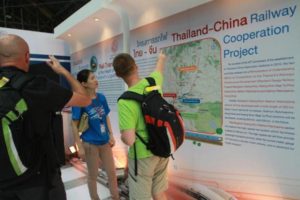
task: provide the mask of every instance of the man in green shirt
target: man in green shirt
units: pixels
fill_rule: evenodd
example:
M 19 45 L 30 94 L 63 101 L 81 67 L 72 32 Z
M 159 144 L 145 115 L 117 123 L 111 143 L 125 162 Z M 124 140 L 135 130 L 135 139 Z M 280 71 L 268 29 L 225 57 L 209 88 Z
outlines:
M 168 188 L 167 175 L 168 158 L 159 157 L 152 154 L 146 147 L 138 137 L 136 137 L 136 132 L 148 143 L 148 134 L 141 109 L 141 104 L 133 100 L 126 100 L 122 99 L 118 101 L 118 106 L 119 126 L 121 133 L 121 139 L 126 145 L 130 146 L 128 156 L 128 166 L 129 174 L 128 178 L 129 184 L 129 195 L 131 200 L 148 200 L 152 198 L 155 200 L 166 200 L 165 192 Z M 145 87 L 149 86 L 147 80 L 139 78 L 138 67 L 133 59 L 129 54 L 123 53 L 116 56 L 113 61 L 113 65 L 116 75 L 124 80 L 128 86 L 128 90 L 141 94 L 145 93 Z M 163 79 L 162 74 L 166 57 L 163 53 L 160 53 L 157 63 L 155 71 L 149 75 L 154 78 L 157 85 L 162 86 Z M 137 164 L 138 168 L 138 174 L 135 176 L 134 146 L 134 142 L 136 147 Z

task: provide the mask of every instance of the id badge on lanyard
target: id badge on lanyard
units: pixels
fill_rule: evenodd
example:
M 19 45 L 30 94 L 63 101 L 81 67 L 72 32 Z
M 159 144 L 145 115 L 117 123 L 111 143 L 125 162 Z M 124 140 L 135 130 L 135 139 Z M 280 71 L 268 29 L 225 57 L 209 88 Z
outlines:
M 101 134 L 105 134 L 106 132 L 106 128 L 104 122 L 100 122 L 100 130 Z
M 94 109 L 96 109 L 96 111 L 98 114 L 100 121 L 100 133 L 102 134 L 106 134 L 107 130 L 106 132 L 106 128 L 103 118 L 104 117 L 106 116 L 102 116 L 104 115 L 98 111 L 100 110 L 97 109 L 97 107 L 100 107 L 98 106 L 93 104 L 93 102 L 92 102 Z M 97 101 L 99 101 L 98 98 L 98 94 L 96 97 Z

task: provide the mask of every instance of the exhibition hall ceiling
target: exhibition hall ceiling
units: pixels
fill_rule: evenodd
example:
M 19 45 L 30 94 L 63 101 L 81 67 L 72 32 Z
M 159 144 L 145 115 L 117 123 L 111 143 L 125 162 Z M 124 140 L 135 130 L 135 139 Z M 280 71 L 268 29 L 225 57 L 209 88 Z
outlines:
M 0 3 L 0 27 L 37 31 L 42 32 L 53 33 L 54 28 L 75 12 L 90 0 L 2 0 Z
M 84 48 L 101 41 L 105 40 L 117 35 L 124 33 L 124 18 L 128 18 L 129 29 L 132 30 L 143 26 L 147 24 L 152 23 L 173 15 L 204 4 L 213 0 L 92 0 L 55 28 L 54 33 L 55 37 L 68 41 L 71 44 L 75 44 L 77 50 Z
M 3 27 L 16 29 L 37 31 L 42 32 L 53 33 L 55 27 L 62 23 L 75 12 L 91 1 L 87 0 L 2 0 L 0 3 L 0 27 Z M 133 0 L 91 0 L 100 4 L 104 2 L 120 6 L 129 14 L 129 18 L 131 22 L 131 28 L 135 28 L 139 26 L 177 13 L 202 4 L 207 2 L 210 0 Z M 90 18 L 94 19 L 97 16 L 101 21 L 95 25 L 89 23 L 89 18 L 85 18 L 81 21 L 80 30 L 75 31 L 86 30 L 93 30 L 98 28 L 100 22 L 107 24 L 111 21 L 114 26 L 117 20 L 118 22 L 120 18 L 110 11 L 99 8 L 98 12 L 90 13 Z M 85 25 L 89 25 L 89 29 L 86 29 Z

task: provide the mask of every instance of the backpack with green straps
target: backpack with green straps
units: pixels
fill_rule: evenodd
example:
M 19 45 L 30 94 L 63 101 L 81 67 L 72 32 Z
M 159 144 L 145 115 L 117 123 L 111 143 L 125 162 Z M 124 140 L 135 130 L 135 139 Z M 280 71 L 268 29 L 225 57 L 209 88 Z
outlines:
M 33 165 L 34 160 L 30 154 L 34 153 L 30 149 L 34 146 L 33 142 L 30 142 L 23 129 L 23 116 L 26 112 L 28 108 L 26 103 L 20 94 L 24 85 L 34 78 L 32 76 L 21 71 L 3 72 L 0 68 L 0 186 L 7 183 L 8 184 L 29 174 L 30 169 Z

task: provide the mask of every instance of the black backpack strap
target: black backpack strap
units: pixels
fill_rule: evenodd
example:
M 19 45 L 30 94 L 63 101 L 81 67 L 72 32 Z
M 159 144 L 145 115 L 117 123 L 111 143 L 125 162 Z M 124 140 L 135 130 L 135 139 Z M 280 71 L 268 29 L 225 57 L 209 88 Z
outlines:
M 145 79 L 147 80 L 150 86 L 155 86 L 156 84 L 155 79 L 152 77 L 146 77 Z
M 14 76 L 13 76 L 10 82 L 10 86 L 15 89 L 19 91 L 21 91 L 26 84 L 34 78 L 34 76 L 30 74 L 26 73 L 18 73 Z
M 138 174 L 138 169 L 137 156 L 136 144 L 134 142 L 134 155 L 135 169 L 135 176 L 139 175 Z
M 118 102 L 120 99 L 135 100 L 139 102 L 142 102 L 144 98 L 143 95 L 130 91 L 127 91 L 123 93 L 118 99 Z
M 7 80 L 7 82 L 10 86 L 11 87 L 19 91 L 21 91 L 26 84 L 34 78 L 35 77 L 31 74 L 27 73 L 17 70 L 13 70 L 7 69 L 9 70 L 0 70 L 0 72 L 4 72 L 1 75 L 1 80 L 6 78 Z
M 136 132 L 136 135 L 146 147 L 148 147 L 148 143 Z
M 137 156 L 136 149 L 136 145 L 134 142 L 134 149 L 135 163 L 135 173 L 136 177 L 138 173 L 137 162 Z M 136 135 L 147 148 L 148 150 L 148 144 L 136 131 Z
M 120 99 L 135 100 L 139 102 L 143 102 L 144 98 L 144 95 L 139 94 L 131 91 L 127 91 L 123 93 L 118 99 L 118 102 Z M 156 83 L 154 78 L 152 77 L 147 77 L 145 78 L 148 82 L 150 87 L 151 86 L 156 86 Z

